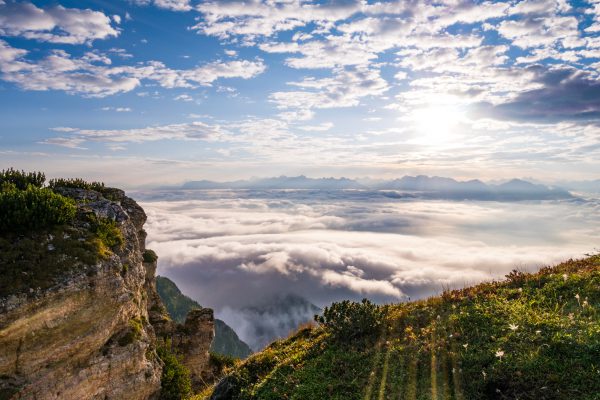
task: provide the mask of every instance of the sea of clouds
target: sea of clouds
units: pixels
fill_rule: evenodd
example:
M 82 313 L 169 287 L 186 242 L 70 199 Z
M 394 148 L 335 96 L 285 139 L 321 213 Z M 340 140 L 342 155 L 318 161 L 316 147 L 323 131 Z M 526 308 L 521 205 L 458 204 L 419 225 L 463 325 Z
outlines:
M 525 202 L 434 201 L 405 198 L 391 198 L 378 191 L 268 190 L 139 191 L 133 194 L 147 212 L 148 246 L 159 254 L 158 273 L 174 280 L 182 291 L 205 306 L 214 308 L 216 313 L 236 328 L 236 321 L 227 321 L 232 312 L 259 303 L 274 296 L 290 293 L 299 295 L 320 307 L 341 299 L 370 298 L 378 302 L 402 301 L 437 294 L 447 288 L 461 287 L 485 280 L 499 279 L 513 269 L 529 270 L 596 251 L 600 234 L 600 203 L 591 199 Z

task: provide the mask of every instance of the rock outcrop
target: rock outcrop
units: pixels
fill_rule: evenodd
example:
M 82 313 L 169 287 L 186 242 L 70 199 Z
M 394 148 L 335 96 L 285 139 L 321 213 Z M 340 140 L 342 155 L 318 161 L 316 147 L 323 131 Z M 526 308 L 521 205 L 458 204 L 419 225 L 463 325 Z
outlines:
M 156 258 L 153 253 L 145 252 L 145 214 L 140 206 L 118 189 L 106 189 L 102 193 L 81 189 L 64 189 L 61 193 L 78 201 L 78 218 L 74 223 L 84 229 L 90 228 L 81 216 L 92 213 L 97 217 L 115 221 L 124 239 L 122 247 L 116 247 L 95 264 L 79 266 L 60 277 L 51 288 L 40 290 L 31 287 L 26 293 L 15 293 L 0 299 L 0 398 L 19 399 L 143 399 L 159 398 L 161 385 L 162 364 L 156 353 L 156 346 L 160 341 L 169 339 L 182 349 L 185 364 L 189 367 L 196 382 L 208 368 L 208 349 L 214 333 L 212 310 L 202 310 L 191 315 L 185 326 L 179 326 L 170 320 L 156 292 L 155 282 Z

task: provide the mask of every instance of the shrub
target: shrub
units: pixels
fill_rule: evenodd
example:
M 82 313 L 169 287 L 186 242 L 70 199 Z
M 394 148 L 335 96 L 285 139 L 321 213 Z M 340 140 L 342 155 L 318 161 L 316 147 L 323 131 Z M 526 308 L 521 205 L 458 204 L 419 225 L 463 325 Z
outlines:
M 234 366 L 239 359 L 231 356 L 212 352 L 209 353 L 210 359 L 210 363 L 217 371 L 222 372 L 225 368 L 229 368 Z
M 59 178 L 57 179 L 51 179 L 49 182 L 49 187 L 53 189 L 58 187 L 69 188 L 92 190 L 96 191 L 101 192 L 105 189 L 104 183 L 100 182 L 92 181 L 94 182 L 88 182 L 80 178 L 73 178 L 67 179 Z
M 157 354 L 163 363 L 163 367 L 161 379 L 161 387 L 160 400 L 178 400 L 187 399 L 192 395 L 191 380 L 189 370 L 184 366 L 178 356 L 170 348 L 169 341 L 165 344 L 157 347 Z
M 325 307 L 322 316 L 315 315 L 315 320 L 331 333 L 334 340 L 341 342 L 349 343 L 358 339 L 367 339 L 373 337 L 380 332 L 383 322 L 384 313 L 383 309 L 366 299 L 364 299 L 359 303 L 346 300 L 337 303 L 333 303 L 330 307 Z
M 143 254 L 143 262 L 148 263 L 156 262 L 158 258 L 157 254 L 152 250 L 150 249 L 146 249 Z
M 13 186 L 4 184 L 3 189 L 0 193 L 0 231 L 4 232 L 33 230 L 52 227 L 52 226 L 66 224 L 74 219 L 76 212 L 76 206 L 74 201 L 51 191 L 51 190 L 30 185 L 24 190 L 19 190 L 16 184 Z
M 40 172 L 28 172 L 15 170 L 12 168 L 0 171 L 0 186 L 2 186 L 6 183 L 11 183 L 15 185 L 17 189 L 24 190 L 30 185 L 36 187 L 40 188 L 44 185 L 45 179 L 45 175 Z

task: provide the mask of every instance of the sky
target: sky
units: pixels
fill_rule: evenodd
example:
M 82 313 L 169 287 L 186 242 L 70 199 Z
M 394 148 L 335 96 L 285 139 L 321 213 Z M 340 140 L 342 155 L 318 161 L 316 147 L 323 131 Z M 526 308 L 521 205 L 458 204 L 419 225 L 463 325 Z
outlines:
M 48 176 L 78 176 L 124 187 L 178 183 L 197 179 L 230 180 L 258 176 L 291 175 L 393 178 L 408 174 L 421 174 L 486 179 L 529 177 L 544 181 L 596 179 L 600 173 L 600 1 L 536 0 L 481 2 L 453 0 L 429 1 L 312 1 L 290 0 L 206 1 L 184 0 L 76 1 L 0 1 L 0 158 L 2 166 L 44 170 Z

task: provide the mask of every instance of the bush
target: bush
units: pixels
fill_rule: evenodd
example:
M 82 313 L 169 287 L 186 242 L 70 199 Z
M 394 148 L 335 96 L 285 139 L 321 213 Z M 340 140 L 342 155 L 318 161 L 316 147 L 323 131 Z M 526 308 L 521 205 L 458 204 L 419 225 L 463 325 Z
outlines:
M 76 213 L 76 206 L 74 201 L 51 191 L 51 190 L 30 185 L 24 190 L 19 190 L 17 184 L 13 183 L 7 185 L 5 182 L 0 193 L 0 231 L 2 232 L 35 230 L 65 224 L 73 220 Z
M 157 354 L 163 363 L 163 369 L 161 379 L 161 387 L 160 400 L 177 400 L 188 399 L 192 394 L 190 373 L 188 369 L 183 365 L 175 353 L 171 350 L 168 341 L 166 344 L 158 347 Z
M 337 303 L 333 303 L 330 307 L 325 307 L 322 316 L 315 315 L 315 320 L 331 333 L 334 340 L 341 342 L 349 343 L 355 340 L 372 338 L 380 332 L 383 322 L 384 313 L 383 309 L 366 299 L 359 303 L 346 300 Z
M 210 359 L 210 363 L 217 371 L 222 372 L 226 368 L 230 368 L 234 366 L 239 359 L 231 356 L 217 353 L 211 351 L 209 354 Z
M 29 185 L 39 188 L 43 187 L 45 180 L 45 175 L 40 172 L 28 172 L 15 170 L 12 168 L 0 171 L 0 186 L 4 186 L 5 183 L 10 183 L 15 185 L 17 189 L 26 190 Z
M 53 189 L 58 187 L 69 188 L 92 190 L 96 191 L 101 192 L 105 189 L 104 182 L 88 182 L 82 179 L 78 178 L 73 178 L 67 179 L 59 178 L 57 179 L 51 179 L 49 182 L 49 187 Z
M 157 261 L 158 257 L 156 253 L 152 250 L 150 249 L 146 249 L 143 254 L 143 262 L 146 263 L 152 263 Z

